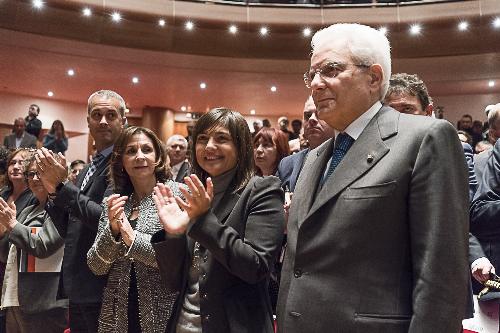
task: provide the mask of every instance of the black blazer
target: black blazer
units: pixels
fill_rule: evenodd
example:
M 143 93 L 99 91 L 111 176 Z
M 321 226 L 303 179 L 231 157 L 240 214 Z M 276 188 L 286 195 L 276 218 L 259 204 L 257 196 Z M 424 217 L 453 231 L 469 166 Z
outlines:
M 284 158 L 280 161 L 276 175 L 281 180 L 281 184 L 282 188 L 287 189 L 287 187 L 290 192 L 294 192 L 296 183 L 300 173 L 306 156 L 310 149 L 304 149 L 297 153 Z
M 159 267 L 168 291 L 180 292 L 174 308 L 174 314 L 169 321 L 167 332 L 175 332 L 176 323 L 185 295 L 194 242 L 199 242 L 201 259 L 199 284 L 200 304 L 203 332 L 226 332 L 243 333 L 248 332 L 273 333 L 272 311 L 267 287 L 272 265 L 280 248 L 284 228 L 283 195 L 278 177 L 270 177 L 253 177 L 241 194 L 235 194 L 228 190 L 215 210 L 211 210 L 195 221 L 189 231 L 188 236 L 176 237 L 168 235 L 162 230 L 153 236 L 152 241 Z
M 59 233 L 65 240 L 65 250 L 63 260 L 59 292 L 60 297 L 68 296 L 71 303 L 83 304 L 88 303 L 101 303 L 102 295 L 106 280 L 106 276 L 95 276 L 87 266 L 87 253 L 96 238 L 98 224 L 102 209 L 101 204 L 108 186 L 108 179 L 107 175 L 111 154 L 101 162 L 83 190 L 79 190 L 89 166 L 83 169 L 78 176 L 76 186 L 69 181 L 58 191 L 57 196 L 53 203 L 49 203 L 46 208 L 54 223 Z

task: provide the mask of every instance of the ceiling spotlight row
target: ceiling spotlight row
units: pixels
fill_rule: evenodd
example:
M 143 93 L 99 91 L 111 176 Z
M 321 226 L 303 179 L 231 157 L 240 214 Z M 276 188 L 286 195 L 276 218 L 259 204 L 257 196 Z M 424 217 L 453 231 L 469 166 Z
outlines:
M 421 24 L 413 24 L 409 26 L 409 33 L 412 35 L 419 35 L 422 31 L 423 28 Z M 468 22 L 466 21 L 460 21 L 457 26 L 458 31 L 466 31 L 468 30 L 470 26 Z M 494 28 L 496 29 L 500 28 L 500 17 L 496 17 L 491 23 Z M 386 36 L 389 32 L 388 28 L 386 26 L 382 26 L 377 29 Z

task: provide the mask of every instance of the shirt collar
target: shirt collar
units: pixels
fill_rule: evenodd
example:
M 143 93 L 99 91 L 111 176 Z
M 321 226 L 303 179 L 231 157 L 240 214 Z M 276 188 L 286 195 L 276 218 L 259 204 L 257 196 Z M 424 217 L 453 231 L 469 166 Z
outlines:
M 375 116 L 382 106 L 381 102 L 377 100 L 370 108 L 351 123 L 343 132 L 347 134 L 355 140 L 357 140 L 365 128 L 373 117 Z M 335 130 L 335 138 L 341 132 Z
M 184 162 L 185 161 L 182 161 L 178 163 L 171 167 L 171 171 L 177 173 L 180 169 Z
M 108 147 L 96 153 L 103 155 L 102 156 L 105 158 L 109 156 L 112 152 L 114 147 L 114 145 L 112 145 Z

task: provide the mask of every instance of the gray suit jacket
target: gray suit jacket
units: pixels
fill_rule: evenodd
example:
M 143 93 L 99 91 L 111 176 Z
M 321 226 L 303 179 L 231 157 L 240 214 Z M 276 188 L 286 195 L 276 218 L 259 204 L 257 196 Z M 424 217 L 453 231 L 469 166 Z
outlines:
M 27 207 L 20 213 L 17 219 L 19 223 L 0 241 L 1 252 L 9 251 L 10 244 L 14 244 L 18 250 L 18 259 L 20 249 L 32 255 L 39 258 L 46 258 L 55 253 L 64 243 L 47 213 L 43 210 L 39 210 L 38 203 Z M 33 273 L 25 272 L 18 275 L 18 299 L 22 311 L 26 313 L 37 313 L 59 307 L 67 307 L 67 300 L 56 300 L 58 288 L 59 273 Z M 31 234 L 31 227 L 42 227 L 42 230 L 35 234 Z
M 21 142 L 20 144 L 20 148 L 37 148 L 37 138 L 29 133 L 25 132 Z M 14 133 L 9 135 L 4 138 L 4 146 L 9 149 L 15 149 L 16 147 L 16 136 Z
M 278 331 L 287 333 L 302 332 L 377 332 L 392 333 L 415 332 L 459 332 L 464 314 L 468 287 L 467 241 L 468 237 L 468 190 L 466 165 L 462 148 L 452 125 L 445 121 L 401 114 L 391 108 L 383 107 L 367 126 L 321 189 L 318 185 L 331 154 L 332 139 L 309 153 L 297 184 L 288 222 L 288 246 L 282 274 L 278 304 Z

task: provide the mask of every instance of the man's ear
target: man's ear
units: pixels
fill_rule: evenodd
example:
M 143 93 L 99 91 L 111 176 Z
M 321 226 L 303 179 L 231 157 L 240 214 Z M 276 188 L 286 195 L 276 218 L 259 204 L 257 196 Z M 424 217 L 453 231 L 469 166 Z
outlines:
M 380 89 L 384 75 L 381 65 L 377 64 L 372 64 L 369 69 L 371 78 L 370 82 L 370 86 L 376 91 Z
M 425 109 L 424 111 L 426 116 L 431 116 L 434 109 L 433 105 L 431 102 Z

